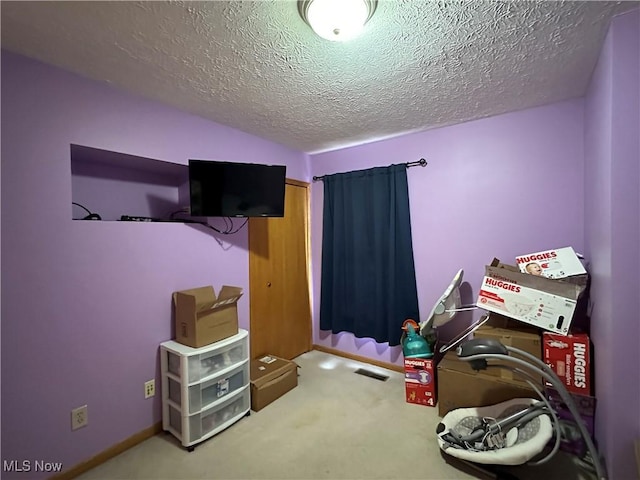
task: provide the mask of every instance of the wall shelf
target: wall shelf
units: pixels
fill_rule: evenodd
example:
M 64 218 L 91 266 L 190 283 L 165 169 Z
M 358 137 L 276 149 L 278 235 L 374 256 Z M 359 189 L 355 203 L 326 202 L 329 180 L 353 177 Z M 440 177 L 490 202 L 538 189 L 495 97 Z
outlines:
M 93 213 L 99 214 L 102 220 L 119 221 L 123 215 L 155 218 L 170 221 L 172 213 L 188 206 L 188 165 L 175 163 L 80 145 L 70 144 L 71 160 L 72 201 L 85 207 Z M 72 204 L 72 219 L 83 219 L 88 213 L 82 208 Z

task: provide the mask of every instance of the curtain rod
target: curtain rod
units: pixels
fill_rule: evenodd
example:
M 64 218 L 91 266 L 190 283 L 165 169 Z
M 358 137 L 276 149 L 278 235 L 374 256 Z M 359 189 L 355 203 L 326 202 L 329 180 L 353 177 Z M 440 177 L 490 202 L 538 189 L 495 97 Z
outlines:
M 427 161 L 423 158 L 419 159 L 421 160 L 411 162 L 403 163 L 408 167 L 418 166 L 418 165 L 423 167 L 427 165 Z M 325 177 L 323 176 L 314 176 L 313 181 L 321 180 Z

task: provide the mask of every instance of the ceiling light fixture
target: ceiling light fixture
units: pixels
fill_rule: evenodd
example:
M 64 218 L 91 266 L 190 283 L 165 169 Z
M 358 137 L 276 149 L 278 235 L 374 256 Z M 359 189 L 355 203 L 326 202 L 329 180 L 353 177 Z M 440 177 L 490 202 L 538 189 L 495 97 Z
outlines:
M 377 8 L 377 0 L 298 0 L 298 7 L 299 12 L 304 21 L 322 38 L 333 41 L 345 41 L 353 38 L 360 33 Z

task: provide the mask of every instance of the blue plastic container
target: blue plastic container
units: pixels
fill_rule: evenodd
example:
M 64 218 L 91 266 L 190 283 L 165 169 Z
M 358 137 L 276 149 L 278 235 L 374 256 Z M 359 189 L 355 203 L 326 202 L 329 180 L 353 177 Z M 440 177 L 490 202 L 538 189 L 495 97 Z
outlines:
M 407 331 L 406 337 L 403 343 L 403 354 L 405 358 L 432 358 L 433 353 L 427 340 L 417 333 L 413 324 L 409 322 L 405 322 L 405 327 Z

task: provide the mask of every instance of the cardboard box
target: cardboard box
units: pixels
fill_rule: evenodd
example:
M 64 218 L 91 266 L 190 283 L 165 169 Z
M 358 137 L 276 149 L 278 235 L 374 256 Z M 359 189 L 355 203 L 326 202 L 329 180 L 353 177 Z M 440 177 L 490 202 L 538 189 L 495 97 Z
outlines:
M 588 280 L 588 275 L 569 277 L 570 279 L 552 279 L 523 273 L 516 267 L 502 264 L 495 259 L 491 266 L 486 266 L 484 276 L 476 304 L 480 308 L 512 318 L 530 325 L 564 335 L 568 334 L 570 326 L 580 298 L 584 294 Z
M 557 249 L 517 256 L 516 261 L 517 265 L 522 273 L 537 275 L 552 279 L 563 278 L 575 275 L 580 275 L 587 274 L 587 272 L 578 256 L 576 254 L 572 247 L 565 247 Z
M 437 402 L 437 397 L 435 364 L 433 359 L 417 358 L 405 358 L 404 361 L 406 402 L 410 403 L 435 407 Z
M 270 355 L 266 355 L 258 359 L 252 360 L 250 365 L 251 391 L 251 409 L 255 411 L 259 411 L 283 395 L 297 386 L 297 366 L 294 362 Z
M 459 408 L 489 406 L 515 398 L 540 398 L 526 383 L 501 378 L 474 371 L 469 363 L 457 359 L 455 352 L 449 351 L 437 366 L 438 390 L 438 415 L 443 416 L 452 410 Z
M 524 324 L 523 323 L 500 314 L 493 312 L 487 312 L 488 318 L 484 325 L 500 328 L 527 328 L 536 329 Z
M 590 341 L 588 335 L 581 333 L 572 334 L 565 336 L 543 332 L 543 360 L 556 374 L 569 392 L 588 396 L 592 394 L 591 376 Z
M 513 328 L 502 328 L 489 325 L 484 325 L 478 328 L 474 333 L 474 338 L 491 338 L 499 341 L 504 345 L 522 350 L 536 357 L 537 359 L 542 360 L 542 337 L 540 332 L 536 329 L 520 323 L 521 327 Z M 511 370 L 500 368 L 490 368 L 482 373 L 511 380 L 523 381 L 523 377 L 513 373 Z M 538 380 L 537 384 L 542 388 L 542 376 L 537 376 Z M 510 363 L 505 364 L 513 367 L 517 367 L 517 365 Z
M 561 435 L 561 439 L 560 450 L 576 455 L 582 458 L 587 451 L 587 446 L 582 436 L 579 431 L 575 418 L 571 413 L 569 409 L 558 393 L 554 388 L 549 387 L 545 389 L 545 394 L 551 406 L 557 414 L 560 425 Z M 595 441 L 594 436 L 595 415 L 596 407 L 596 399 L 591 396 L 572 394 L 570 393 L 579 413 L 580 417 L 592 439 Z
M 198 288 L 180 291 L 173 294 L 175 309 L 175 329 L 176 341 L 185 345 L 195 348 L 202 347 L 237 334 L 238 328 L 237 302 L 242 295 L 241 287 L 223 286 L 217 298 L 212 285 Z

